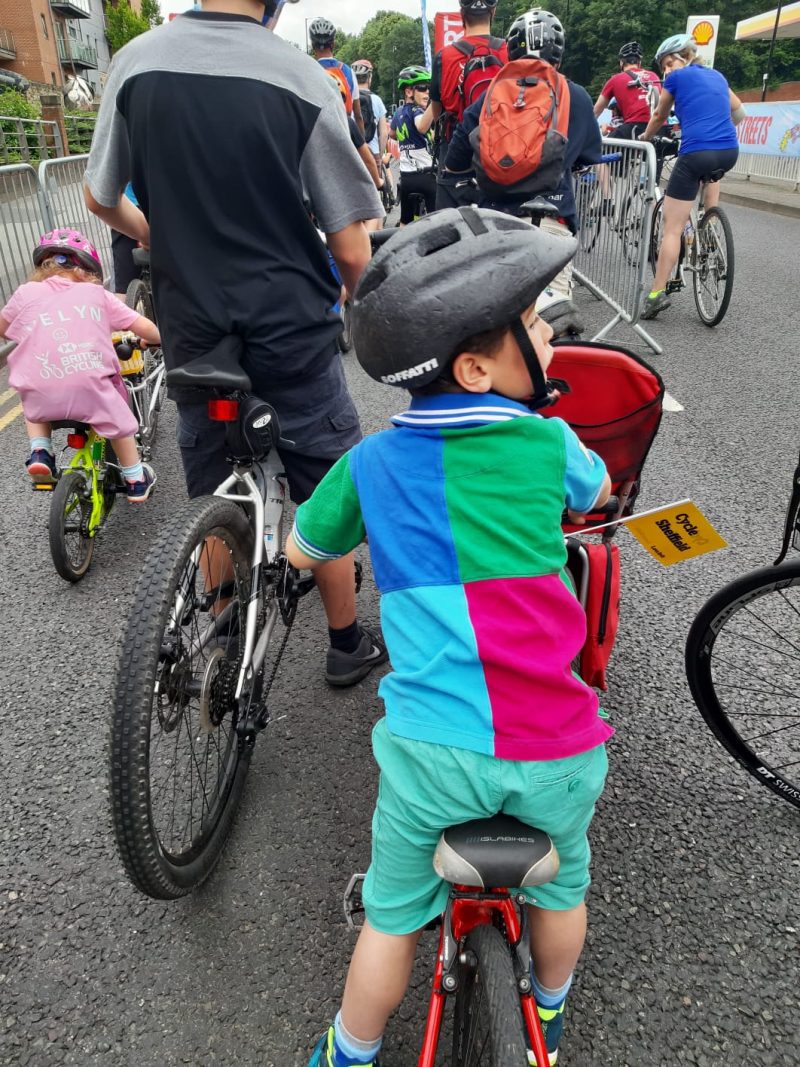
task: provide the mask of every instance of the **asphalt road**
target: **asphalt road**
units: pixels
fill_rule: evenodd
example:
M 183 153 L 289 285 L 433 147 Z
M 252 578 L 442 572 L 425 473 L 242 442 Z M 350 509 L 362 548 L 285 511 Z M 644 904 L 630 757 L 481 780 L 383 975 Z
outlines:
M 119 634 L 150 539 L 183 497 L 170 405 L 157 452 L 158 490 L 147 508 L 118 507 L 83 583 L 71 588 L 54 574 L 47 547 L 47 500 L 28 491 L 24 476 L 25 439 L 4 372 L 0 378 L 0 566 L 4 590 L 0 701 L 0 1064 L 158 1067 L 183 1063 L 303 1067 L 313 1041 L 335 1011 L 351 943 L 339 906 L 349 874 L 366 867 L 376 776 L 369 749 L 370 728 L 381 713 L 374 677 L 350 691 L 331 692 L 322 679 L 326 633 L 318 602 L 303 601 L 274 704 L 282 717 L 259 740 L 235 832 L 216 874 L 197 895 L 171 905 L 142 898 L 124 877 L 112 842 L 106 786 L 107 736 Z M 737 285 L 728 318 L 713 332 L 700 324 L 688 293 L 651 326 L 666 350 L 655 362 L 684 410 L 666 415 L 644 477 L 642 508 L 691 495 L 731 543 L 724 551 L 665 570 L 621 533 L 623 575 L 621 627 L 605 703 L 618 732 L 610 745 L 611 776 L 592 829 L 591 933 L 569 1005 L 563 1067 L 798 1066 L 798 814 L 733 766 L 705 729 L 688 696 L 681 657 L 688 624 L 705 598 L 727 580 L 774 557 L 798 446 L 797 253 L 800 221 L 731 206 L 737 245 Z M 418 1049 L 435 941 L 424 936 L 411 994 L 388 1027 L 384 1062 L 390 1067 L 413 1067 Z M 402 395 L 367 381 L 351 355 L 344 358 L 366 431 L 376 431 L 402 403 Z M 363 619 L 379 618 L 375 587 L 367 580 L 360 600 Z M 578 297 L 592 321 L 605 321 L 590 296 Z

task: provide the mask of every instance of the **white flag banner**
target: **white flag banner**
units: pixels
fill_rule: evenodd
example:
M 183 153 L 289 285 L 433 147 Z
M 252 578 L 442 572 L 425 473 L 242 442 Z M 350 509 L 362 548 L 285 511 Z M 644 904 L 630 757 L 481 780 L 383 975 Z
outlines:
M 716 15 L 708 15 L 696 16 L 687 17 L 686 32 L 693 37 L 697 46 L 698 55 L 705 66 L 713 68 L 719 28 L 720 16 Z

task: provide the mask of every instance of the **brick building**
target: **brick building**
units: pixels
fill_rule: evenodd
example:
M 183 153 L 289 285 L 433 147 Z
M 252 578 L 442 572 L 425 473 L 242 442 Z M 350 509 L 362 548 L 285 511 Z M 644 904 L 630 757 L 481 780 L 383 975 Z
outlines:
M 102 93 L 110 60 L 110 53 L 106 36 L 102 0 L 3 0 L 0 10 L 0 73 L 10 71 L 20 75 L 30 82 L 63 88 L 66 79 L 75 74 L 89 82 L 98 94 Z M 130 0 L 131 8 L 140 13 L 142 0 Z M 0 90 L 6 87 L 0 78 Z

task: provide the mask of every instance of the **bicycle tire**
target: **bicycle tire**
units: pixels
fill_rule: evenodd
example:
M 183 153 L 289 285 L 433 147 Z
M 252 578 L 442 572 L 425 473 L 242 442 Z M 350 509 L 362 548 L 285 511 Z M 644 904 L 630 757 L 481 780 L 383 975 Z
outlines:
M 142 892 L 157 899 L 176 899 L 200 885 L 212 873 L 227 841 L 242 794 L 253 746 L 240 739 L 236 729 L 237 711 L 230 687 L 239 673 L 230 646 L 239 639 L 225 635 L 226 648 L 216 634 L 203 646 L 209 630 L 201 631 L 200 618 L 204 609 L 212 621 L 218 616 L 200 605 L 206 594 L 195 595 L 195 581 L 202 587 L 201 554 L 215 537 L 229 553 L 233 578 L 218 589 L 217 607 L 226 602 L 236 606 L 242 619 L 250 584 L 252 531 L 243 509 L 230 501 L 205 497 L 185 505 L 155 543 L 138 582 L 119 657 L 109 753 L 109 781 L 113 823 L 117 846 L 129 879 Z M 183 746 L 189 745 L 188 845 L 183 837 L 173 840 L 176 804 L 186 812 L 186 780 L 167 768 L 166 785 L 172 788 L 173 813 L 162 818 L 161 795 L 166 787 L 155 780 L 169 760 L 172 743 L 177 765 L 183 725 Z M 210 794 L 203 780 L 199 827 L 195 835 L 193 766 L 198 777 L 213 760 Z M 209 702 L 222 692 L 225 715 L 212 724 L 208 707 L 204 724 L 201 706 L 204 692 Z M 196 758 L 195 737 L 202 748 L 205 735 L 205 753 Z M 175 737 L 162 747 L 161 735 Z M 166 817 L 171 818 L 168 835 L 165 831 Z M 220 668 L 209 680 L 209 670 Z
M 456 1067 L 513 1067 L 528 1064 L 527 1041 L 516 982 L 508 945 L 498 929 L 488 925 L 481 925 L 472 930 L 464 940 L 464 956 L 475 964 L 462 963 L 454 1013 L 452 1064 Z
M 789 593 L 800 585 L 800 559 L 755 570 L 726 585 L 703 606 L 691 626 L 686 644 L 685 667 L 691 693 L 702 717 L 719 742 L 756 780 L 795 807 L 800 808 L 800 713 L 796 709 L 797 650 L 800 645 L 800 587 L 790 600 Z M 786 775 L 785 755 L 778 751 L 786 745 L 797 781 L 790 781 Z M 780 643 L 786 643 L 785 675 L 780 676 Z M 749 632 L 741 635 L 735 627 L 737 617 L 748 622 Z M 767 729 L 759 737 L 750 735 L 756 722 Z M 737 684 L 741 686 L 741 709 L 735 704 Z M 746 651 L 745 657 L 737 652 L 737 640 Z M 763 641 L 751 635 L 763 633 Z M 788 711 L 781 710 L 784 700 Z
M 600 182 L 592 175 L 591 188 L 588 197 L 582 189 L 581 220 L 578 235 L 580 250 L 588 254 L 593 250 L 599 237 L 602 225 L 602 210 L 603 200 Z M 581 185 L 585 184 L 582 180 Z
M 698 313 L 704 324 L 710 327 L 716 326 L 724 317 L 730 302 L 733 287 L 735 259 L 732 228 L 725 212 L 721 208 L 715 207 L 707 210 L 699 224 L 695 238 L 693 282 L 693 292 Z M 705 306 L 701 287 L 705 278 L 716 269 L 716 263 L 721 254 L 723 258 L 724 285 L 721 299 L 712 306 Z M 725 248 L 723 252 L 720 248 L 720 237 L 724 240 Z M 711 237 L 712 229 L 716 229 L 718 223 L 720 231 Z
M 51 554 L 57 573 L 67 581 L 75 583 L 84 577 L 90 566 L 94 549 L 94 539 L 88 535 L 88 524 L 92 509 L 91 494 L 86 476 L 75 469 L 63 472 L 53 492 L 49 518 L 49 542 Z M 72 542 L 79 550 L 76 555 L 70 552 L 69 546 Z M 77 534 L 75 538 L 66 539 L 69 534 Z
M 125 302 L 128 307 L 154 322 L 155 322 L 151 288 L 147 282 L 140 278 L 135 278 L 130 282 L 126 291 Z
M 656 200 L 653 208 L 653 212 L 651 230 L 649 244 L 649 260 L 652 273 L 656 273 L 658 257 L 660 250 L 663 231 L 663 198 Z
M 342 330 L 338 339 L 338 346 L 341 353 L 344 354 L 350 352 L 353 346 L 352 331 L 352 313 L 350 301 L 346 300 L 341 308 Z

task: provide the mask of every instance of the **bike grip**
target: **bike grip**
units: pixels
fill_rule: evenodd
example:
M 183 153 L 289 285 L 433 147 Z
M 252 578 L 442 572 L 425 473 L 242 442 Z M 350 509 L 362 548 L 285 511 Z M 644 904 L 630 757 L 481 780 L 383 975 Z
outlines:
M 122 363 L 132 358 L 134 350 L 134 346 L 127 342 L 120 342 L 115 345 L 116 354 Z

